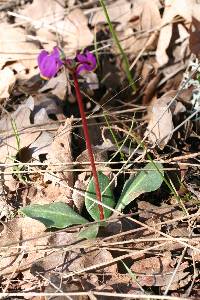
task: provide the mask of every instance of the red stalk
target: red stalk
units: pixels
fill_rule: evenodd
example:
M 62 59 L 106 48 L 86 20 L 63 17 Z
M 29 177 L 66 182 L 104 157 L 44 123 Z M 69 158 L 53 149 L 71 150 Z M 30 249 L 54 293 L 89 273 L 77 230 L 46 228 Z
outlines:
M 81 94 L 78 81 L 77 76 L 75 72 L 72 73 L 72 74 L 74 82 L 77 100 L 78 101 L 79 109 L 82 121 L 83 129 L 87 148 L 93 175 L 95 185 L 96 195 L 98 201 L 102 202 L 101 194 L 98 177 L 96 168 L 95 163 L 94 156 L 90 140 L 87 122 L 83 105 L 82 95 Z M 99 211 L 100 215 L 100 220 L 103 220 L 104 218 L 104 213 L 103 208 L 101 204 L 98 204 Z

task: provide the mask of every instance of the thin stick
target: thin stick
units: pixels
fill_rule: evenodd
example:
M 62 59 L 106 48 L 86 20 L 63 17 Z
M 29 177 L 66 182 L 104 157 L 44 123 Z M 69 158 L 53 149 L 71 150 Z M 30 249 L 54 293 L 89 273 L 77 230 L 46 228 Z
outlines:
M 189 300 L 192 298 L 186 298 L 171 296 L 153 295 L 147 294 L 149 295 L 140 295 L 132 293 L 131 294 L 107 292 L 92 291 L 89 291 L 85 292 L 65 292 L 61 293 L 57 292 L 30 292 L 10 293 L 0 293 L 0 297 L 58 297 L 64 296 L 62 297 L 70 296 L 93 296 L 111 297 L 112 300 L 114 296 L 115 297 L 118 297 L 124 299 L 124 298 L 133 299 L 140 299 L 145 300 L 143 299 L 148 299 L 157 300 L 155 299 L 162 300 Z

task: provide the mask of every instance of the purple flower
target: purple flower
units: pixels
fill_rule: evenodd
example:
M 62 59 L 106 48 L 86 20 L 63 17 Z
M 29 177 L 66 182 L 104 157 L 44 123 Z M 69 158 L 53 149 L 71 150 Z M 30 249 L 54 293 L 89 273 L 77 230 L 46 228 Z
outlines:
M 79 74 L 84 71 L 88 72 L 93 71 L 95 70 L 96 66 L 97 65 L 95 56 L 90 52 L 88 50 L 83 53 L 85 54 L 77 54 L 76 59 L 78 63 L 76 70 L 77 74 Z
M 49 54 L 46 50 L 42 50 L 40 54 L 38 56 L 38 66 L 40 70 L 41 77 L 42 77 L 45 79 L 49 79 L 55 76 L 63 64 L 62 60 L 60 58 L 60 52 L 58 48 L 56 47 L 54 47 L 53 51 Z

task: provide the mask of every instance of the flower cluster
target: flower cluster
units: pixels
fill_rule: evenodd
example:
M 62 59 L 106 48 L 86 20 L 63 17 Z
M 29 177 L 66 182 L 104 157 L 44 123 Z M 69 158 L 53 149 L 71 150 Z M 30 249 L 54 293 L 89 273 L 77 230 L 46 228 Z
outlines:
M 41 77 L 45 79 L 49 79 L 55 76 L 61 68 L 63 66 L 65 66 L 71 70 L 69 71 L 76 72 L 76 74 L 80 74 L 84 72 L 88 72 L 92 71 L 96 69 L 96 59 L 94 55 L 90 52 L 87 50 L 82 54 L 77 54 L 74 60 L 70 60 L 65 58 L 61 58 L 61 52 L 58 47 L 54 47 L 53 51 L 49 54 L 46 50 L 42 50 L 40 54 L 38 56 L 38 66 L 40 70 Z M 73 66 L 73 68 L 70 67 Z

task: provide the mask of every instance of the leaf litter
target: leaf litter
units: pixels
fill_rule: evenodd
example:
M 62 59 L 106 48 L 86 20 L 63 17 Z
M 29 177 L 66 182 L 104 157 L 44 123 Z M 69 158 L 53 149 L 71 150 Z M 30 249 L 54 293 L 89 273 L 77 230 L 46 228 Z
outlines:
M 173 297 L 199 299 L 199 249 L 199 72 L 199 16 L 200 4 L 196 1 L 180 0 L 156 1 L 110 1 L 106 3 L 108 12 L 121 44 L 128 56 L 130 68 L 138 86 L 135 94 L 129 89 L 124 73 L 123 65 L 116 46 L 111 38 L 104 13 L 100 5 L 90 1 L 71 1 L 35 0 L 22 3 L 21 7 L 15 5 L 12 11 L 2 10 L 0 52 L 0 101 L 1 105 L 0 134 L 1 192 L 0 196 L 1 224 L 1 291 L 10 293 L 53 292 L 57 298 L 59 293 L 69 292 L 74 300 L 75 292 L 86 292 L 90 298 L 104 299 L 99 295 L 95 296 L 95 292 L 106 292 L 116 299 L 115 293 L 138 295 L 167 295 Z M 115 198 L 123 207 L 122 211 L 109 212 L 110 217 L 106 220 L 104 226 L 99 226 L 98 222 L 90 223 L 92 217 L 86 212 L 85 195 L 89 188 L 91 171 L 73 88 L 70 75 L 63 71 L 46 83 L 39 77 L 36 58 L 42 47 L 50 52 L 55 45 L 60 45 L 69 58 L 86 47 L 94 51 L 100 64 L 95 72 L 80 77 L 97 168 L 113 182 L 111 188 Z M 57 207 L 61 203 L 64 212 L 66 205 L 83 221 L 63 230 L 48 229 L 39 221 L 20 214 L 31 206 Z M 155 189 L 145 190 L 144 186 L 154 181 L 154 176 L 148 177 L 145 171 L 148 161 L 147 152 L 157 164 L 162 164 L 165 177 Z M 131 192 L 127 189 L 125 205 L 120 202 L 124 183 L 133 178 Z M 141 184 L 142 192 L 135 191 L 139 171 L 144 173 L 147 181 Z M 53 227 L 64 228 L 70 220 L 67 216 L 61 225 L 56 216 Z M 95 215 L 98 208 L 96 203 L 92 207 Z M 105 148 L 105 138 L 111 146 Z M 106 121 L 103 113 L 110 117 Z M 137 149 L 139 143 L 142 153 Z

